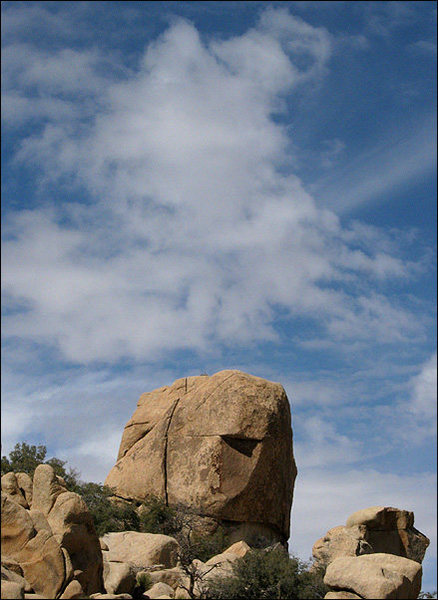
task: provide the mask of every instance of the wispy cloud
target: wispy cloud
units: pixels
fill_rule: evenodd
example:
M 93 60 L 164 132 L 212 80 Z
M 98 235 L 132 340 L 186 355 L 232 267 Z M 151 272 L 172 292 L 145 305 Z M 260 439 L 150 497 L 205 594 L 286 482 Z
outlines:
M 433 115 L 429 115 L 414 128 L 410 127 L 392 133 L 370 150 L 366 150 L 352 161 L 346 161 L 342 166 L 321 179 L 310 187 L 321 204 L 342 213 L 348 213 L 363 205 L 376 203 L 382 200 L 388 192 L 394 192 L 416 180 L 421 176 L 433 173 L 436 165 L 436 120 Z

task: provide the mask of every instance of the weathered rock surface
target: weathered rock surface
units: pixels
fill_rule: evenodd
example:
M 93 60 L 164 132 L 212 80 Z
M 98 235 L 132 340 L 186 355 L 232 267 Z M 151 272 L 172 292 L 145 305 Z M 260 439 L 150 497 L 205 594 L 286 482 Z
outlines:
M 418 562 L 402 557 L 390 554 L 378 553 L 352 557 L 341 557 L 334 560 L 328 567 L 323 582 L 337 592 L 344 591 L 356 594 L 361 598 L 378 600 L 383 599 L 403 599 L 408 600 L 417 598 L 421 588 L 422 567 Z
M 328 530 L 324 537 L 319 539 L 314 545 L 312 549 L 313 556 L 318 564 L 327 565 L 337 558 L 343 556 L 355 556 L 372 553 L 373 549 L 364 538 L 364 532 L 358 526 L 352 527 L 338 526 Z
M 211 517 L 225 525 L 235 528 L 233 539 L 248 539 L 262 535 L 272 540 L 285 542 L 289 536 L 290 513 L 296 469 L 292 448 L 292 435 L 289 403 L 282 385 L 230 369 L 211 376 L 189 377 L 177 380 L 171 387 L 163 387 L 141 396 L 137 408 L 124 430 L 118 460 L 106 479 L 106 485 L 113 487 L 117 496 L 143 502 L 150 494 L 160 497 L 170 505 L 184 504 L 197 511 L 199 515 Z
M 181 582 L 184 578 L 184 573 L 181 568 L 177 566 L 171 569 L 166 569 L 149 572 L 148 573 L 153 583 L 157 583 L 162 582 L 167 584 L 174 590 L 179 586 Z M 142 573 L 141 572 L 137 575 L 140 577 Z
M 351 592 L 341 590 L 339 591 L 333 592 L 329 592 L 324 596 L 324 600 L 361 600 L 361 597 Z
M 104 587 L 107 593 L 114 594 L 127 593 L 131 595 L 136 585 L 136 573 L 131 564 L 123 562 L 104 561 L 104 569 L 103 573 L 104 583 Z
M 2 600 L 9 600 L 24 599 L 24 586 L 19 583 L 1 579 L 1 596 Z
M 18 564 L 26 583 L 26 591 L 33 590 L 36 594 L 46 598 L 75 598 L 103 590 L 102 571 L 102 556 L 99 543 L 91 517 L 85 504 L 78 495 L 68 491 L 61 484 L 50 465 L 39 465 L 35 472 L 32 490 L 30 488 L 31 479 L 24 474 L 11 474 L 2 481 L 2 557 L 9 564 Z
M 421 563 L 424 557 L 426 550 L 430 543 L 429 539 L 414 527 L 414 512 L 391 507 L 376 506 L 355 512 L 347 519 L 346 528 L 359 527 L 362 531 L 365 527 L 365 538 L 376 553 L 382 552 L 402 556 Z
M 111 532 L 106 534 L 101 538 L 109 549 L 105 554 L 105 560 L 114 562 L 127 563 L 139 568 L 157 565 L 162 565 L 168 568 L 175 567 L 177 563 L 178 551 L 179 546 L 176 540 L 172 537 L 160 534 L 142 533 L 131 531 L 126 531 L 122 532 Z
M 89 596 L 90 598 L 98 600 L 132 600 L 132 596 L 126 593 L 118 594 L 100 593 L 96 593 Z
M 143 595 L 144 598 L 156 599 L 164 597 L 173 598 L 173 589 L 169 586 L 162 582 L 160 582 L 155 584 L 149 589 L 144 592 Z
M 414 516 L 413 512 L 391 507 L 385 507 L 377 506 L 357 511 L 348 518 L 345 526 L 340 526 L 330 529 L 325 536 L 316 542 L 313 547 L 312 552 L 316 562 L 323 565 L 328 565 L 337 558 L 344 556 L 356 556 L 375 553 L 386 553 L 404 557 L 421 563 L 427 548 L 430 542 L 428 538 L 414 527 Z

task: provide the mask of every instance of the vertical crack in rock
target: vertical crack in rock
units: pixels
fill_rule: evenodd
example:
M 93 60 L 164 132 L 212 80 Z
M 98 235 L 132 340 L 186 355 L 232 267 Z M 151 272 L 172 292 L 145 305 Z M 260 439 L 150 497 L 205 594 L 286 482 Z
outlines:
M 173 416 L 177 406 L 181 398 L 177 398 L 173 404 L 170 410 L 167 422 L 165 433 L 165 439 L 163 459 L 164 486 L 165 500 L 166 507 L 168 505 L 168 487 L 167 464 L 168 438 L 168 434 Z M 184 395 L 186 395 L 188 389 L 187 376 L 184 382 Z

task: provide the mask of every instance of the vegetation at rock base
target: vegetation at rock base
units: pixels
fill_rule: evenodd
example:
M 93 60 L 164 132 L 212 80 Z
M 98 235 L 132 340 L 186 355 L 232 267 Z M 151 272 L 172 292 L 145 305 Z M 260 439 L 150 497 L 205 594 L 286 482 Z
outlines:
M 186 554 L 203 561 L 223 551 L 227 545 L 228 541 L 221 527 L 210 536 L 197 536 L 193 526 L 196 515 L 186 507 L 168 507 L 162 499 L 152 496 L 138 506 L 128 502 L 114 500 L 112 489 L 101 484 L 81 481 L 77 470 L 66 467 L 66 462 L 54 457 L 46 461 L 47 449 L 44 445 L 34 446 L 24 442 L 16 445 L 8 457 L 1 456 L 1 475 L 10 472 L 24 472 L 32 476 L 38 464 L 48 464 L 52 466 L 56 474 L 63 478 L 68 489 L 79 494 L 84 500 L 93 519 L 97 534 L 101 536 L 110 531 L 137 531 L 147 533 L 159 533 L 175 537 L 186 550 Z M 185 534 L 190 530 L 190 552 Z
M 287 554 L 284 550 L 274 548 L 263 550 L 254 550 L 236 561 L 233 565 L 233 573 L 230 577 L 214 579 L 209 588 L 208 597 L 218 599 L 243 598 L 266 599 L 270 598 L 295 599 L 322 598 L 329 591 L 323 582 L 323 574 L 321 570 L 311 569 L 309 564 Z
M 135 600 L 143 598 L 143 593 L 152 587 L 153 583 L 151 576 L 147 572 L 137 573 L 136 581 L 136 585 L 134 589 L 132 594 L 133 600 Z

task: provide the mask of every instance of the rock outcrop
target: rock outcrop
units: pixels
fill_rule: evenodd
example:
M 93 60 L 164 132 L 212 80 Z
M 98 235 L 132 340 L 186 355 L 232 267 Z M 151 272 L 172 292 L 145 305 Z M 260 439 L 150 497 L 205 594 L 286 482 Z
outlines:
M 102 573 L 103 563 L 99 542 L 91 517 L 84 502 L 77 494 L 67 491 L 50 465 L 39 465 L 35 471 L 32 488 L 30 488 L 31 479 L 27 475 L 10 473 L 2 477 L 2 521 L 1 538 L 2 560 L 6 561 L 5 565 L 17 565 L 28 589 L 45 598 L 71 598 L 98 592 L 103 589 Z M 18 582 L 10 575 L 9 581 Z
M 421 563 L 427 548 L 430 542 L 428 538 L 414 527 L 414 516 L 413 512 L 391 507 L 376 506 L 357 511 L 348 518 L 345 526 L 340 526 L 330 529 L 323 538 L 319 539 L 313 546 L 312 553 L 316 563 L 326 566 L 339 557 L 354 556 L 377 553 L 385 553 L 404 557 Z
M 422 567 L 418 562 L 399 556 L 383 553 L 371 554 L 353 557 L 349 556 L 336 558 L 328 567 L 323 582 L 334 591 L 327 593 L 325 598 L 359 598 L 379 600 L 384 599 L 403 599 L 408 600 L 417 598 L 421 588 Z M 339 595 L 340 593 L 354 594 L 356 595 Z
M 229 529 L 231 542 L 243 539 L 251 543 L 257 536 L 285 543 L 289 536 L 290 513 L 296 469 L 292 448 L 292 435 L 289 403 L 282 385 L 230 369 L 211 376 L 189 377 L 177 380 L 172 386 L 159 388 L 140 397 L 137 409 L 125 427 L 116 464 L 108 475 L 105 484 L 113 488 L 117 497 L 140 502 L 152 495 L 162 498 L 168 504 L 189 506 L 202 516 L 212 518 Z

